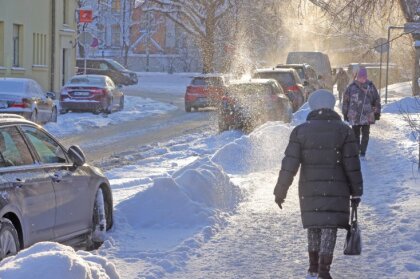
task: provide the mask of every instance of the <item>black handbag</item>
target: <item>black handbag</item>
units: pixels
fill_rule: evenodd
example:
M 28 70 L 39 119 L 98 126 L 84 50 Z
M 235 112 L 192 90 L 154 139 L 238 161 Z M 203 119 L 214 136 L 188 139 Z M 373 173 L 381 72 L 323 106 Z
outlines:
M 344 246 L 344 254 L 347 255 L 360 255 L 362 250 L 361 232 L 357 221 L 357 206 L 353 205 L 352 206 L 350 224 L 347 234 L 346 239 Z

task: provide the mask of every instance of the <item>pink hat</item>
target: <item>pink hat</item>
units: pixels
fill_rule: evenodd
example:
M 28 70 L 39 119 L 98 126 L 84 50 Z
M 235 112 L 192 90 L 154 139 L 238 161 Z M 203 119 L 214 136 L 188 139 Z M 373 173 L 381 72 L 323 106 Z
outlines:
M 358 72 L 357 77 L 358 78 L 367 78 L 367 71 L 365 67 L 361 66 Z

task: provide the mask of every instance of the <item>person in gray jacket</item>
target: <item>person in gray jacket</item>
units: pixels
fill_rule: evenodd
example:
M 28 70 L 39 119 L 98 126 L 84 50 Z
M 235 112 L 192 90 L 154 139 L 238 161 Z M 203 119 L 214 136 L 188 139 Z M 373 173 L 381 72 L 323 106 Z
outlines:
M 308 101 L 311 111 L 308 116 L 306 122 L 294 128 L 290 136 L 290 140 L 286 149 L 277 183 L 274 190 L 275 201 L 281 209 L 289 188 L 300 166 L 299 191 L 299 200 L 303 227 L 308 230 L 308 243 L 309 261 L 308 278 L 316 278 L 331 279 L 330 266 L 332 262 L 338 228 L 348 228 L 349 224 L 350 201 L 357 206 L 363 193 L 363 183 L 356 139 L 351 128 L 342 121 L 340 116 L 334 111 L 335 99 L 332 93 L 326 90 L 320 89 L 311 94 Z

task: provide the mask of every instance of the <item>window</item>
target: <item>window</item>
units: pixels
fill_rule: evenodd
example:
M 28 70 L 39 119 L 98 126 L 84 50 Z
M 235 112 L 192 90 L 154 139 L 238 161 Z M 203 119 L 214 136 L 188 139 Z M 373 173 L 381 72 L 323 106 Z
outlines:
M 47 49 L 47 35 L 38 33 L 33 33 L 33 65 L 43 66 L 47 66 L 46 47 Z
M 58 143 L 46 134 L 40 130 L 36 128 L 27 126 L 23 126 L 22 128 L 25 134 L 34 147 L 40 158 L 41 162 L 45 164 L 56 163 L 66 163 L 67 159 L 64 151 Z
M 112 12 L 115 13 L 119 13 L 121 10 L 121 1 L 119 0 L 113 0 L 112 3 Z
M 21 66 L 22 54 L 22 49 L 23 45 L 21 39 L 22 41 L 22 25 L 13 24 L 13 67 L 19 67 Z
M 63 24 L 69 24 L 69 0 L 63 0 Z
M 111 46 L 114 47 L 120 47 L 121 45 L 120 40 L 121 30 L 119 25 L 118 24 L 114 24 L 113 26 L 112 24 L 112 37 Z
M 7 167 L 14 166 L 29 165 L 34 163 L 32 157 L 28 148 L 23 138 L 19 132 L 16 127 L 6 127 L 0 129 L 0 167 Z

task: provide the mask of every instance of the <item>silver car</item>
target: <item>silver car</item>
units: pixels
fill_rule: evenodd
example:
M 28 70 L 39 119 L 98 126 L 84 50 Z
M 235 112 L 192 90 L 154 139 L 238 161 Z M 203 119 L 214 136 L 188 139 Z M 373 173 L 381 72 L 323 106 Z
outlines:
M 55 101 L 55 93 L 51 92 L 45 92 L 39 84 L 34 80 L 26 78 L 0 78 L 0 113 L 9 113 L 22 115 L 27 119 L 37 123 L 57 122 L 57 107 Z
M 84 247 L 88 249 L 96 249 L 103 243 L 106 231 L 112 227 L 113 221 L 113 200 L 109 182 L 100 170 L 86 163 L 84 154 L 80 148 L 74 145 L 66 149 L 52 136 L 40 126 L 17 115 L 5 115 L 0 115 L 0 259 L 15 254 L 20 250 L 40 241 L 56 241 L 76 247 Z

